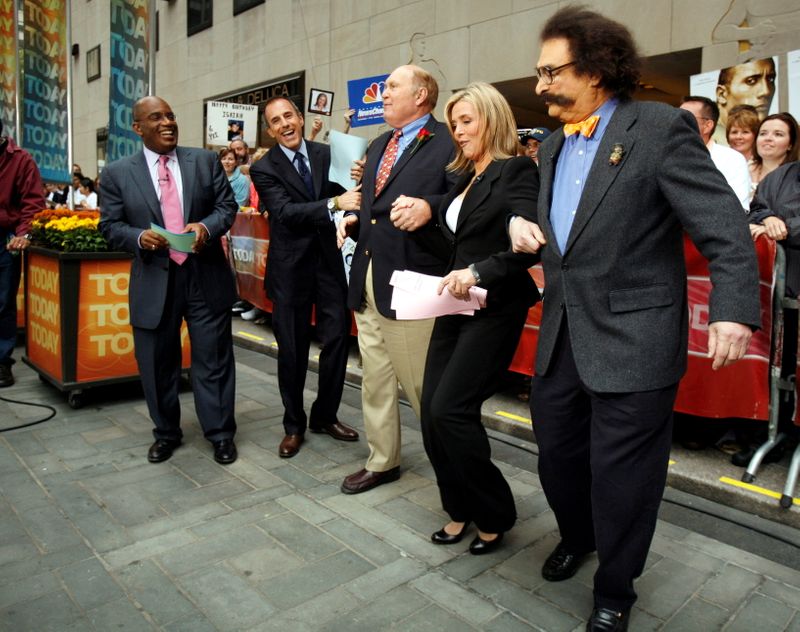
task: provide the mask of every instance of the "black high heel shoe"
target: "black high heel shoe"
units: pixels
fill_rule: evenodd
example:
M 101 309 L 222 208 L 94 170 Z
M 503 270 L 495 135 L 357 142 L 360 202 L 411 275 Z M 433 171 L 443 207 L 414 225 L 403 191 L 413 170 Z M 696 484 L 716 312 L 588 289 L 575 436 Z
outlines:
M 469 546 L 469 552 L 474 555 L 488 554 L 496 550 L 500 545 L 503 539 L 504 533 L 500 531 L 494 540 L 483 540 L 478 534 Z
M 436 544 L 443 545 L 455 544 L 461 541 L 466 531 L 469 526 L 470 522 L 466 521 L 459 533 L 454 535 L 446 532 L 443 528 L 431 535 L 431 541 Z

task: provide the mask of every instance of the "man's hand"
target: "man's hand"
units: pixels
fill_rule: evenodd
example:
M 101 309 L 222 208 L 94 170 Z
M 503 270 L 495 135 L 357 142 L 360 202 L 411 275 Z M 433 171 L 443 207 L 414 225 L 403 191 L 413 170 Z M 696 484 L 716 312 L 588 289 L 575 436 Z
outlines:
M 339 223 L 337 227 L 337 246 L 340 250 L 342 248 L 347 238 L 352 232 L 355 225 L 359 220 L 358 215 L 345 215 Z
M 169 243 L 167 239 L 152 230 L 148 229 L 141 233 L 139 240 L 139 244 L 142 249 L 147 250 L 154 251 L 169 247 Z
M 390 215 L 390 219 L 395 227 L 404 231 L 414 231 L 420 228 L 429 222 L 432 216 L 432 212 L 430 206 L 427 201 L 421 198 L 414 198 L 402 195 L 392 203 Z
M 353 180 L 357 182 L 361 182 L 363 175 L 364 165 L 366 160 L 367 159 L 363 158 L 359 160 L 354 160 L 353 165 L 350 171 L 350 176 Z
M 470 296 L 468 290 L 476 284 L 476 279 L 468 267 L 464 269 L 456 270 L 452 271 L 445 276 L 439 284 L 437 292 L 440 296 L 445 288 L 456 298 L 467 301 Z
M 779 241 L 786 239 L 788 236 L 788 230 L 784 221 L 780 218 L 773 216 L 763 219 L 763 225 L 766 229 L 766 233 L 772 240 Z
M 766 229 L 763 225 L 757 224 L 749 224 L 750 232 L 752 239 L 754 242 L 761 236 L 766 234 Z
M 744 356 L 747 350 L 752 334 L 751 328 L 744 324 L 726 321 L 716 321 L 709 324 L 708 352 L 706 357 L 713 358 L 712 369 L 717 370 L 722 367 L 733 364 Z
M 21 251 L 27 249 L 30 244 L 29 239 L 23 236 L 15 236 L 9 240 L 6 245 L 6 249 L 10 252 L 17 251 Z
M 314 119 L 312 123 L 312 127 L 309 134 L 308 140 L 313 141 L 321 130 L 323 126 L 323 122 L 321 116 L 317 115 Z
M 537 224 L 518 216 L 509 223 L 509 234 L 513 252 L 536 254 L 547 242 L 545 236 Z
M 200 252 L 207 242 L 209 238 L 209 234 L 205 226 L 200 223 L 190 223 L 185 226 L 184 233 L 195 232 L 195 241 L 192 247 L 193 252 L 197 253 Z
M 339 196 L 337 203 L 339 209 L 349 211 L 356 211 L 360 209 L 361 201 L 361 183 L 355 187 Z

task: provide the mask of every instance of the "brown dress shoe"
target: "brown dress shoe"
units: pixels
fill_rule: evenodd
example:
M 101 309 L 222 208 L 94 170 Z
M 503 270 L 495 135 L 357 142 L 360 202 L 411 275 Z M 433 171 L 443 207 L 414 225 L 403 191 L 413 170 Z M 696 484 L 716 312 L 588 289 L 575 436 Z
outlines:
M 346 494 L 355 494 L 364 492 L 380 485 L 388 483 L 399 479 L 400 475 L 399 465 L 389 470 L 382 472 L 376 472 L 363 469 L 346 477 L 341 486 L 341 491 Z
M 315 428 L 310 428 L 310 432 L 318 434 L 325 433 L 337 440 L 344 441 L 356 441 L 359 439 L 359 435 L 357 431 L 338 420 L 333 423 Z
M 279 456 L 282 458 L 291 458 L 297 454 L 304 440 L 304 436 L 301 434 L 289 434 L 284 437 L 279 446 Z

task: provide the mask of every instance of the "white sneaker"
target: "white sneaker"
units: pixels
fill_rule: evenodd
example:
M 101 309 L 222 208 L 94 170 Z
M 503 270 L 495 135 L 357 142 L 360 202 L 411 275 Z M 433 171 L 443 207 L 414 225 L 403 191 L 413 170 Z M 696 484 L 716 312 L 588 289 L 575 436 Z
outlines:
M 256 307 L 248 311 L 241 314 L 241 317 L 243 320 L 250 321 L 254 320 L 265 313 L 264 311 Z

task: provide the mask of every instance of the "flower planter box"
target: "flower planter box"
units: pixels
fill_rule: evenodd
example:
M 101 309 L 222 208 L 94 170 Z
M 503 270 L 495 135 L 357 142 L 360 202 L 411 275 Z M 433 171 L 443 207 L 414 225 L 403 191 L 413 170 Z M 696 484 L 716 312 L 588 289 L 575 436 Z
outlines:
M 27 250 L 25 260 L 25 332 L 26 350 L 23 361 L 37 371 L 42 378 L 68 394 L 68 403 L 75 408 L 82 406 L 84 389 L 96 386 L 139 380 L 139 375 L 135 358 L 132 331 L 129 323 L 128 294 L 131 255 L 117 252 L 67 253 L 32 246 Z M 188 370 L 190 363 L 188 336 L 184 323 L 183 334 L 183 368 Z

